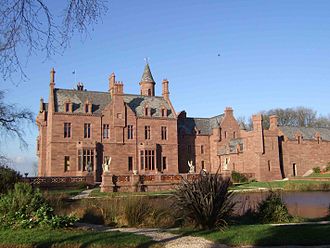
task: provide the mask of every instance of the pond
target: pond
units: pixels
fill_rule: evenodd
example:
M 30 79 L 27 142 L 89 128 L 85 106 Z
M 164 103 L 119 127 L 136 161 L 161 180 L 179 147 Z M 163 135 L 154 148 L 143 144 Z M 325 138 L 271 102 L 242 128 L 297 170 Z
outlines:
M 290 214 L 303 217 L 312 218 L 324 217 L 329 213 L 330 199 L 330 192 L 325 192 L 313 191 L 311 192 L 281 192 L 282 199 L 286 205 L 288 209 Z M 259 192 L 255 193 L 237 193 L 235 199 L 238 203 L 236 209 L 239 213 L 243 213 L 250 208 L 255 209 L 260 201 L 267 196 L 267 192 Z

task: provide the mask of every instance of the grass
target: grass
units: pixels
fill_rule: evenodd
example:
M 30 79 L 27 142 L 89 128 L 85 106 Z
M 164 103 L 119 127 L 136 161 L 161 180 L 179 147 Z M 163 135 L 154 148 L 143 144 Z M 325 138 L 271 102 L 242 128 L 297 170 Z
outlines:
M 325 181 L 323 182 L 307 180 L 302 180 L 296 181 L 293 180 L 289 181 L 282 181 L 260 182 L 252 182 L 235 186 L 231 189 L 236 190 L 256 189 L 260 188 L 273 189 L 281 189 L 291 191 L 311 191 L 330 190 L 330 181 Z
M 330 244 L 330 225 L 300 225 L 282 226 L 260 225 L 241 225 L 231 226 L 223 231 L 201 231 L 185 230 L 181 231 L 184 235 L 201 236 L 207 239 L 215 242 L 232 246 L 254 245 L 267 246 L 274 245 L 272 246 L 281 245 L 326 245 Z
M 325 174 L 317 173 L 313 173 L 307 177 L 318 178 L 330 178 L 330 173 L 323 173 Z
M 73 196 L 77 195 L 83 191 L 83 189 L 52 189 L 48 190 L 42 190 L 42 192 L 46 192 L 51 195 L 60 195 L 65 194 L 63 195 Z
M 97 188 L 93 190 L 90 195 L 92 197 L 126 197 L 134 195 L 141 196 L 150 196 L 148 197 L 158 196 L 162 197 L 162 196 L 166 197 L 173 194 L 174 191 L 167 190 L 169 191 L 151 192 L 100 192 L 100 188 Z
M 115 232 L 101 232 L 87 231 L 72 229 L 61 230 L 59 229 L 21 229 L 17 230 L 0 230 L 0 247 L 22 247 L 26 248 L 39 247 L 86 247 L 106 247 L 110 248 L 121 247 L 150 247 L 154 242 L 148 237 L 131 233 Z

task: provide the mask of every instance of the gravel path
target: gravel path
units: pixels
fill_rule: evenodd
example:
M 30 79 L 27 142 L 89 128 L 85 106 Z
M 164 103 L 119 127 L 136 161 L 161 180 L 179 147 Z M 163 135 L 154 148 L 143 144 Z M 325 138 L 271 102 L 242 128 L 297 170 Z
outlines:
M 117 231 L 128 232 L 136 234 L 144 235 L 150 237 L 154 240 L 163 243 L 165 248 L 228 248 L 229 246 L 224 245 L 220 244 L 216 244 L 201 237 L 184 236 L 170 233 L 164 230 L 156 228 L 117 228 L 115 229 L 110 229 L 107 231 Z

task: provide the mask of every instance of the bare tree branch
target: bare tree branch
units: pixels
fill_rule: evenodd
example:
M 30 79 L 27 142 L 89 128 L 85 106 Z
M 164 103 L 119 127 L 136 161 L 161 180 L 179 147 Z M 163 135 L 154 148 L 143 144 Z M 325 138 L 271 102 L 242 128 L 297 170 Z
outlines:
M 64 7 L 64 18 L 62 24 L 58 24 L 54 19 L 54 14 L 50 10 L 43 0 L 13 0 L 9 1 L 1 1 L 0 10 L 0 73 L 3 79 L 9 79 L 14 73 L 18 73 L 22 79 L 28 78 L 23 69 L 23 60 L 36 52 L 42 52 L 47 58 L 55 53 L 62 52 L 67 46 L 71 37 L 76 31 L 80 33 L 87 33 L 89 27 L 96 23 L 107 10 L 104 0 L 68 0 L 68 5 Z
M 27 144 L 24 138 L 25 133 L 24 130 L 25 125 L 34 122 L 34 118 L 33 113 L 29 110 L 24 108 L 20 109 L 15 105 L 4 104 L 4 92 L 0 90 L 0 134 L 4 136 L 15 136 L 19 139 L 21 147 L 27 147 Z

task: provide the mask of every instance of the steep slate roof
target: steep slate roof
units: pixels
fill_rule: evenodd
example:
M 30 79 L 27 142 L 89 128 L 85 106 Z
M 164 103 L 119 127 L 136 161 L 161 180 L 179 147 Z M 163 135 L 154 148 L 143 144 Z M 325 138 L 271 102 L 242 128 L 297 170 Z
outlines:
M 101 114 L 102 110 L 110 103 L 111 97 L 109 92 L 85 91 L 74 90 L 64 89 L 54 89 L 55 107 L 55 112 L 65 112 L 65 103 L 70 100 L 73 104 L 73 113 L 84 113 L 84 105 L 87 100 L 92 103 L 92 110 L 93 114 Z M 166 100 L 162 97 L 154 96 L 147 96 L 124 94 L 123 96 L 124 101 L 132 110 L 138 117 L 144 116 L 144 107 L 147 106 L 152 109 L 151 110 L 152 117 L 161 117 L 161 109 L 164 107 L 167 111 L 167 118 L 175 118 L 175 116 Z
M 141 82 L 155 82 L 151 73 L 151 72 L 148 62 L 145 66 L 143 74 L 141 80 Z
M 161 117 L 161 109 L 163 108 L 167 109 L 167 117 L 170 118 L 175 118 L 175 116 L 166 100 L 162 97 L 156 96 L 149 96 L 135 95 L 125 94 L 124 96 L 124 100 L 127 104 L 133 111 L 139 117 L 145 116 L 144 111 L 145 107 L 147 106 L 152 109 L 151 110 L 151 116 L 154 117 Z
M 204 135 L 208 135 L 212 134 L 212 129 L 219 127 L 220 124 L 223 118 L 224 114 L 223 114 L 209 118 L 189 118 L 191 117 L 179 119 L 178 126 L 180 130 L 180 128 L 184 130 L 186 134 L 194 134 L 195 130 L 200 132 L 198 133 Z
M 111 100 L 111 96 L 108 92 L 86 91 L 75 90 L 63 89 L 54 89 L 55 107 L 55 112 L 65 112 L 65 102 L 70 100 L 73 105 L 73 113 L 84 113 L 84 104 L 88 101 L 92 103 L 92 110 L 93 114 L 101 114 L 102 110 L 109 104 Z
M 236 149 L 238 144 L 240 146 L 240 150 L 243 151 L 243 139 L 239 138 L 235 139 L 232 139 L 230 140 L 228 145 L 229 145 L 229 151 L 227 147 L 227 146 L 223 146 L 218 149 L 218 155 L 224 155 L 230 153 L 236 153 L 237 151 Z
M 301 133 L 301 134 L 305 140 L 315 140 L 315 137 L 316 133 L 319 133 L 322 140 L 330 141 L 330 129 L 326 128 L 314 128 L 298 127 L 282 126 L 277 127 L 282 131 L 284 135 L 288 137 L 290 140 L 294 140 L 296 139 L 295 136 L 296 133 Z

